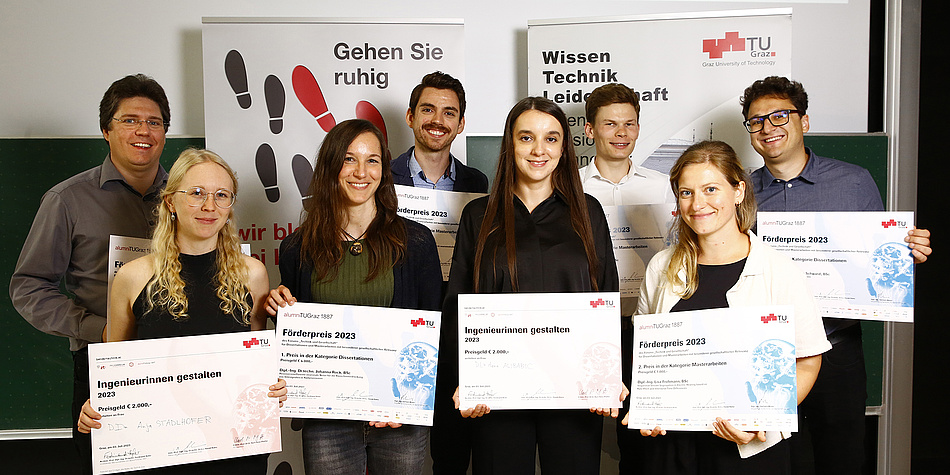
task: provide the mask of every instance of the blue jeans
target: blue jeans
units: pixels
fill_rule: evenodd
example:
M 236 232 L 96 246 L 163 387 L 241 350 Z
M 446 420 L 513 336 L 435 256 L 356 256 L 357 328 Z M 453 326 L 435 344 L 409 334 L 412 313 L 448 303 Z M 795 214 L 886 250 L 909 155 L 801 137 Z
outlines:
M 428 428 L 423 426 L 405 425 L 399 428 L 375 428 L 363 421 L 335 420 L 320 420 L 312 419 L 306 421 L 302 433 L 304 462 L 307 475 L 364 475 L 368 473 L 374 475 L 417 475 L 422 472 L 427 448 Z

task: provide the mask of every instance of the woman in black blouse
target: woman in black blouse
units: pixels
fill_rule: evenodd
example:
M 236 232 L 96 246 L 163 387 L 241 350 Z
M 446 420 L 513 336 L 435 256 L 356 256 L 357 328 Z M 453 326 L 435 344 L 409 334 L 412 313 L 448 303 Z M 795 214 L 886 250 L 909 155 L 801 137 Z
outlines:
M 461 293 L 562 292 L 616 291 L 620 287 L 605 216 L 599 202 L 583 193 L 566 115 L 556 104 L 545 98 L 529 97 L 516 104 L 508 115 L 494 183 L 489 196 L 472 201 L 462 212 L 444 308 L 444 337 L 440 351 L 440 397 L 458 390 L 457 345 L 457 296 Z M 616 417 L 616 410 L 509 410 L 490 413 L 488 407 L 480 404 L 474 408 L 461 408 L 462 417 L 484 417 L 475 424 L 473 438 L 473 473 L 534 473 L 535 447 L 539 450 L 543 473 L 598 474 L 603 412 Z

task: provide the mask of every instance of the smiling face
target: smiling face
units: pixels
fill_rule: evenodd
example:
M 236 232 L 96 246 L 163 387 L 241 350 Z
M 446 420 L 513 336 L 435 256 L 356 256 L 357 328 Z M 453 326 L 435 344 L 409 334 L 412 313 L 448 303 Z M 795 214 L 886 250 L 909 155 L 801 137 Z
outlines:
M 765 120 L 763 129 L 750 135 L 752 146 L 762 157 L 774 175 L 777 169 L 792 173 L 791 179 L 798 174 L 804 167 L 808 157 L 804 147 L 803 134 L 809 130 L 809 119 L 807 115 L 791 113 L 787 124 L 780 126 L 773 126 L 769 120 Z M 750 105 L 748 114 L 746 118 L 761 116 L 766 116 L 778 110 L 795 110 L 796 108 L 790 100 L 773 96 L 765 96 L 756 100 Z
M 118 170 L 125 176 L 135 173 L 140 173 L 157 167 L 165 142 L 165 133 L 164 128 L 153 130 L 141 121 L 134 128 L 130 128 L 111 120 L 110 130 L 102 130 L 103 136 L 109 144 L 111 160 Z M 163 118 L 158 104 L 152 100 L 144 97 L 133 97 L 121 100 L 113 117 L 117 119 L 156 120 L 162 122 Z
M 736 205 L 742 201 L 745 195 L 745 183 L 740 181 L 735 188 L 728 182 L 724 174 L 715 166 L 707 162 L 684 166 L 680 175 L 677 192 L 679 210 L 683 220 L 700 238 L 714 238 L 740 232 L 736 217 Z
M 458 98 L 455 92 L 449 89 L 439 89 L 427 87 L 422 90 L 419 101 L 414 110 L 408 110 L 406 117 L 407 124 L 414 130 L 415 146 L 425 152 L 437 152 L 449 149 L 456 136 L 464 130 L 464 119 L 460 114 L 460 107 Z
M 535 185 L 552 186 L 552 175 L 558 164 L 563 150 L 564 134 L 560 124 L 555 117 L 540 111 L 531 109 L 524 112 L 515 120 L 513 128 L 515 172 L 516 183 L 523 185 Z
M 585 123 L 585 133 L 587 137 L 595 141 L 596 158 L 611 161 L 625 161 L 633 152 L 639 133 L 638 115 L 634 106 L 628 103 L 614 103 L 601 107 L 597 110 L 594 123 Z
M 210 192 L 200 206 L 192 206 L 188 201 L 185 193 L 174 193 L 166 199 L 166 204 L 172 212 L 176 214 L 177 229 L 176 238 L 184 253 L 207 252 L 215 248 L 219 231 L 223 228 L 230 217 L 232 208 L 221 208 L 215 204 L 213 192 L 222 189 L 234 192 L 234 184 L 226 170 L 214 162 L 204 162 L 193 166 L 185 173 L 177 190 L 189 190 L 195 186 Z
M 347 149 L 338 178 L 338 184 L 344 199 L 344 204 L 349 207 L 370 206 L 375 206 L 375 194 L 379 186 L 382 175 L 382 148 L 376 136 L 370 132 L 365 132 L 358 136 L 352 141 Z

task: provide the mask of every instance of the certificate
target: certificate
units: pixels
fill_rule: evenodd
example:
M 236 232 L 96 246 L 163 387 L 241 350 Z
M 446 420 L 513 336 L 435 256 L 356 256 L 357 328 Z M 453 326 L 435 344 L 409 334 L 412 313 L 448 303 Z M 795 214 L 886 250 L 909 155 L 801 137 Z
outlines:
M 473 193 L 453 192 L 400 185 L 395 185 L 398 201 L 398 215 L 416 221 L 430 229 L 434 236 L 438 249 L 444 282 L 448 279 L 461 213 L 464 207 L 472 200 L 486 195 L 481 193 Z
M 102 415 L 101 428 L 92 430 L 93 470 L 97 475 L 281 451 L 278 399 L 267 397 L 268 387 L 276 381 L 276 347 L 273 331 L 260 331 L 94 344 L 89 346 L 91 406 Z
M 277 335 L 280 348 L 279 375 L 287 381 L 288 396 L 280 415 L 287 417 L 384 421 L 431 426 L 433 413 L 441 316 L 441 312 L 372 307 L 298 303 L 279 310 L 277 321 Z
M 676 203 L 620 206 L 605 206 L 604 211 L 606 215 L 620 279 L 620 298 L 638 298 L 640 286 L 644 278 L 646 266 L 654 255 L 671 244 L 670 231 L 675 221 Z
M 492 409 L 539 409 L 620 408 L 621 374 L 619 292 L 602 293 L 470 294 L 459 295 L 459 393 L 462 407 L 473 407 L 478 404 L 485 404 Z
M 797 390 L 793 306 L 767 306 L 763 307 L 742 307 L 634 316 L 633 370 L 628 428 L 635 429 L 661 427 L 667 430 L 690 431 L 710 431 L 716 417 L 722 417 L 738 428 L 746 431 L 769 430 L 797 431 Z
M 914 215 L 910 212 L 824 212 L 816 213 L 794 212 L 763 213 L 758 214 L 758 231 L 763 241 L 789 257 L 804 271 L 822 317 L 876 320 L 902 322 L 913 322 L 914 272 L 913 256 L 904 240 L 909 229 L 913 227 Z

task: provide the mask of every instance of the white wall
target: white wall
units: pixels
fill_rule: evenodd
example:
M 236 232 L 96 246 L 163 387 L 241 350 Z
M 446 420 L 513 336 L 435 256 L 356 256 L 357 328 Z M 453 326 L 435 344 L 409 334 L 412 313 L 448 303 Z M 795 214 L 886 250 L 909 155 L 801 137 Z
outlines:
M 526 93 L 526 25 L 528 19 L 604 16 L 667 12 L 725 10 L 787 6 L 793 7 L 793 76 L 804 83 L 811 97 L 809 112 L 813 132 L 866 132 L 868 22 L 870 0 L 852 0 L 847 4 L 825 4 L 789 2 L 747 2 L 639 1 L 485 0 L 466 2 L 403 0 L 358 0 L 354 2 L 319 0 L 250 1 L 228 0 L 169 0 L 158 2 L 135 2 L 111 0 L 4 0 L 0 8 L 0 137 L 53 137 L 98 135 L 98 100 L 111 82 L 129 73 L 142 72 L 153 76 L 167 89 L 173 116 L 170 135 L 204 136 L 201 43 L 201 17 L 332 17 L 463 18 L 465 22 L 466 52 L 466 89 L 469 103 L 466 130 L 470 135 L 498 133 L 510 106 Z M 662 44 L 629 46 L 662 48 Z

